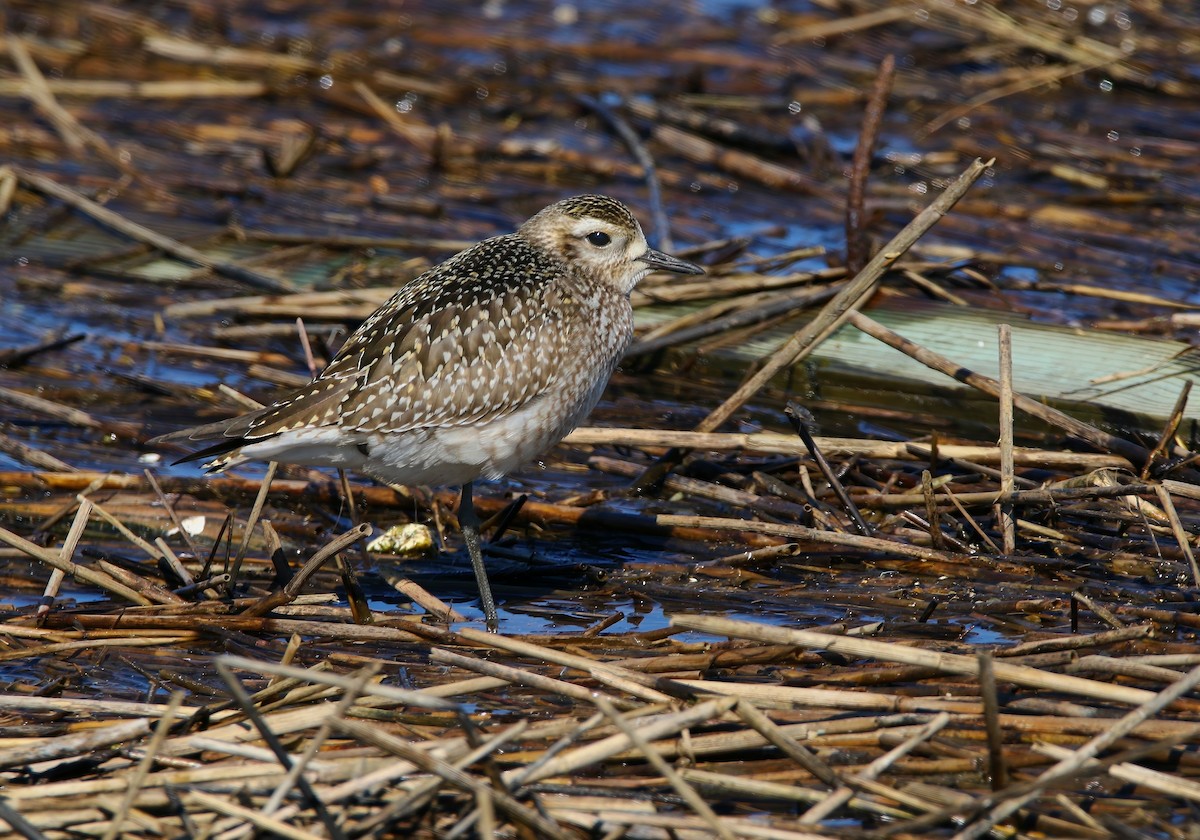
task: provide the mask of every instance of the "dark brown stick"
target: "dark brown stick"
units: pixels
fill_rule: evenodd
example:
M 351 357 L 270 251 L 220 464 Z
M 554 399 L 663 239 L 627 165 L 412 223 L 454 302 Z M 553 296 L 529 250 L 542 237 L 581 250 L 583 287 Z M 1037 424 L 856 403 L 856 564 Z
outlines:
M 870 318 L 858 312 L 851 312 L 848 320 L 862 331 L 882 341 L 927 366 L 992 396 L 999 398 L 1001 391 L 1000 382 L 979 374 L 906 339 Z M 1119 454 L 1139 466 L 1147 460 L 1149 453 L 1144 447 L 1110 434 L 1023 395 L 1013 394 L 1014 407 L 1056 426 L 1102 450 Z
M 845 231 L 846 239 L 846 267 L 852 273 L 857 273 L 867 264 L 869 245 L 866 230 L 865 196 L 872 158 L 894 78 L 895 58 L 890 53 L 882 61 L 865 110 L 862 128 L 853 157 L 846 207 Z

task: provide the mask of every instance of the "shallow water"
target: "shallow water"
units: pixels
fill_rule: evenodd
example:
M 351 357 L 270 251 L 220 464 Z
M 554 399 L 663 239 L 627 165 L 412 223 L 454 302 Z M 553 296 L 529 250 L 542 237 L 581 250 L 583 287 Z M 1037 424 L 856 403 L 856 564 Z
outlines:
M 535 209 L 567 193 L 598 190 L 619 195 L 648 222 L 644 183 L 629 174 L 604 175 L 526 155 L 432 162 L 344 91 L 363 67 L 410 76 L 433 87 L 395 82 L 384 92 L 400 113 L 466 138 L 546 140 L 599 161 L 629 162 L 628 153 L 601 120 L 571 100 L 575 93 L 676 102 L 770 136 L 804 140 L 794 156 L 744 145 L 742 152 L 812 176 L 829 194 L 784 190 L 647 140 L 662 172 L 677 247 L 742 236 L 755 257 L 821 244 L 830 254 L 793 265 L 792 270 L 838 263 L 845 238 L 841 201 L 867 89 L 882 54 L 898 54 L 900 71 L 871 169 L 867 224 L 877 242 L 894 232 L 975 154 L 999 161 L 963 204 L 922 243 L 934 261 L 981 251 L 974 279 L 952 270 L 941 280 L 973 305 L 1007 309 L 1061 325 L 1163 314 L 1150 304 L 1008 287 L 1015 281 L 1080 282 L 1194 303 L 1197 233 L 1186 196 L 1196 194 L 1200 119 L 1184 99 L 1159 90 L 1086 72 L 1061 85 L 1002 99 L 926 137 L 919 127 L 987 86 L 964 77 L 951 30 L 915 19 L 900 26 L 790 42 L 787 29 L 825 14 L 806 4 L 711 0 L 668 13 L 625 2 L 578 7 L 574 21 L 546 28 L 541 6 L 500 2 L 449 17 L 436 4 L 360 5 L 345 13 L 302 3 L 276 8 L 242 3 L 227 23 L 231 43 L 311 59 L 314 68 L 269 76 L 275 95 L 233 100 L 80 99 L 70 104 L 81 120 L 126 152 L 148 185 L 117 191 L 110 207 L 230 259 L 272 253 L 272 246 L 240 234 L 477 239 L 509 230 Z M 305 372 L 294 335 L 217 341 L 212 330 L 258 322 L 227 315 L 155 323 L 167 305 L 181 301 L 251 294 L 255 291 L 131 249 L 131 242 L 21 191 L 0 227 L 0 351 L 80 330 L 88 339 L 0 374 L 0 385 L 83 408 L 107 423 L 133 424 L 121 431 L 79 428 L 0 403 L 5 433 L 83 469 L 196 477 L 198 467 L 147 461 L 143 438 L 231 411 L 214 390 L 221 382 L 264 401 L 280 392 L 242 360 L 222 362 L 146 348 L 154 340 L 271 353 L 273 366 L 296 375 Z M 876 565 L 822 579 L 802 564 L 770 566 L 769 574 L 799 588 L 825 587 L 825 599 L 756 598 L 751 585 L 690 576 L 690 565 L 738 552 L 739 544 L 701 545 L 623 534 L 517 528 L 515 550 L 536 555 L 537 567 L 495 568 L 505 631 L 534 633 L 587 624 L 616 611 L 625 616 L 607 632 L 664 627 L 668 612 L 685 607 L 802 624 L 877 620 L 895 612 L 872 610 L 860 587 L 922 599 L 921 582 Z M 938 434 L 987 440 L 989 422 L 947 414 L 945 395 L 885 394 L 909 419 L 854 411 L 856 389 L 865 402 L 868 387 L 807 367 L 800 376 L 758 397 L 730 425 L 731 430 L 786 429 L 780 409 L 788 395 L 813 401 L 825 432 L 882 437 Z M 593 419 L 597 424 L 690 429 L 739 382 L 749 362 L 693 349 L 621 371 Z M 738 516 L 744 513 L 716 503 L 623 497 L 624 480 L 585 469 L 585 455 L 559 450 L 513 479 L 477 491 L 500 498 L 527 491 L 550 502 L 590 491 L 609 490 L 603 509 L 628 513 L 693 511 Z M 3 157 L 86 191 L 117 178 L 101 160 L 66 160 L 44 121 L 18 99 L 0 99 L 6 123 L 27 128 L 31 139 L 5 138 Z M 90 65 L 44 62 L 51 78 L 190 78 L 194 67 L 114 47 L 119 33 L 97 32 Z M 443 258 L 445 249 L 394 246 L 382 249 L 314 247 L 288 257 L 279 271 L 304 283 L 326 284 L 347 264 L 369 267 L 378 256 Z M 458 550 L 453 574 L 441 557 L 415 563 L 413 575 L 474 619 L 473 583 Z M 317 127 L 322 142 L 292 177 L 271 177 L 262 157 L 305 125 Z M 137 6 L 178 38 L 212 39 L 208 23 L 175 4 Z M 290 545 L 302 554 L 330 534 L 330 514 L 301 507 L 276 513 L 295 522 Z M 50 38 L 65 21 L 20 1 L 12 6 L 13 30 Z M 1001 74 L 1052 59 L 1002 51 L 969 64 L 970 72 Z M 22 511 L 39 493 L 8 492 L 5 522 L 24 532 L 37 517 Z M 1107 18 L 1086 31 L 1106 43 L 1153 31 L 1144 19 L 1130 32 Z M 380 609 L 409 609 L 367 570 L 367 594 Z M 1002 638 L 955 615 L 952 628 L 974 644 Z M 1058 163 L 1110 180 L 1105 190 L 1056 173 Z M 436 212 L 398 210 L 380 199 L 430 200 Z M 26 470 L 21 458 L 0 452 L 0 470 Z M 1048 205 L 1081 211 L 1083 218 L 1048 216 Z M 20 591 L 7 606 L 27 608 L 35 595 Z M 221 72 L 251 80 L 265 74 L 235 67 Z M 372 512 L 384 526 L 404 511 Z M 808 564 L 837 566 L 837 557 L 820 556 Z M 644 139 L 654 126 L 632 120 Z M 230 502 L 244 516 L 248 499 Z M 314 336 L 334 325 L 312 323 Z M 1021 428 L 1035 442 L 1041 429 Z

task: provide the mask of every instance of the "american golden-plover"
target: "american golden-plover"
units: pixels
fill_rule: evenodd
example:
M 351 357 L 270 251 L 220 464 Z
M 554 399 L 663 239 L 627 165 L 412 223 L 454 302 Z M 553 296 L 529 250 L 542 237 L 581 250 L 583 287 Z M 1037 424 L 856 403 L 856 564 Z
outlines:
M 489 626 L 495 626 L 497 612 L 484 567 L 472 497 L 472 480 L 500 477 L 544 452 L 579 424 L 594 407 L 634 333 L 629 293 L 653 269 L 700 275 L 702 268 L 649 247 L 638 222 L 626 206 L 607 196 L 585 195 L 562 200 L 535 214 L 514 233 L 491 238 L 461 252 L 405 285 L 350 336 L 327 368 L 310 383 L 259 411 L 159 437 L 212 444 L 180 460 L 214 459 L 204 466 L 214 472 L 252 460 L 352 469 L 389 483 L 412 485 L 462 485 L 459 518 Z

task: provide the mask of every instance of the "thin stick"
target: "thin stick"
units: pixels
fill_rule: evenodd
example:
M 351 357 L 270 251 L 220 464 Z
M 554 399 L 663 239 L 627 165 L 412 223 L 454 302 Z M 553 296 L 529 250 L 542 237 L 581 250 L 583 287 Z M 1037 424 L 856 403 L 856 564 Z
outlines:
M 270 461 L 243 531 L 242 539 L 229 571 L 230 580 L 229 591 L 231 595 L 237 586 L 241 568 L 252 536 L 254 527 L 260 516 L 279 465 L 277 461 Z
M 608 427 L 579 427 L 562 440 L 567 446 L 600 445 L 646 447 L 679 447 L 693 449 L 738 450 L 802 456 L 809 450 L 794 435 L 772 432 L 744 433 L 702 433 L 689 431 Z M 822 451 L 839 455 L 857 455 L 871 459 L 927 460 L 931 455 L 929 450 L 912 443 L 813 436 Z M 1128 460 L 1113 455 L 1018 448 L 1013 451 L 1016 463 L 1050 468 L 1091 470 L 1107 466 L 1128 470 L 1131 466 Z M 945 460 L 999 462 L 999 447 L 943 444 L 938 447 L 938 456 Z M 0 472 L 0 478 L 14 474 Z
M 292 840 L 320 840 L 322 836 L 301 830 L 281 820 L 273 818 L 251 808 L 228 801 L 218 796 L 193 789 L 186 794 L 186 803 L 191 806 L 200 806 L 216 813 L 220 813 L 237 819 L 242 822 L 249 823 L 269 835 L 274 835 Z
M 671 625 L 698 631 L 781 644 L 793 644 L 807 648 L 933 668 L 941 672 L 978 676 L 979 664 L 975 657 L 959 654 L 939 653 L 867 639 L 794 629 L 701 615 L 676 615 L 671 618 Z M 1141 704 L 1154 697 L 1153 692 L 1122 685 L 1115 685 L 1051 672 L 1028 666 L 996 661 L 994 667 L 997 678 L 1017 684 L 1121 703 Z
M 372 614 L 368 601 L 352 565 L 340 552 L 335 559 L 336 564 L 354 620 L 359 624 L 369 624 L 372 620 Z M 353 492 L 346 470 L 338 468 L 339 486 L 352 524 L 356 527 L 360 526 Z M 359 542 L 359 549 L 364 565 L 368 563 L 369 559 L 364 536 Z M 366 530 L 368 536 L 371 529 L 368 523 Z
M 1111 59 L 1106 56 L 1101 59 L 1085 63 L 1076 63 L 1063 66 L 1055 64 L 1040 71 L 1032 70 L 1023 72 L 1018 80 L 1003 86 L 986 91 L 973 97 L 966 102 L 949 109 L 919 129 L 915 134 L 918 139 L 923 140 L 947 124 L 959 119 L 979 107 L 993 101 L 1042 86 L 1054 84 L 1059 81 L 1095 68 L 1105 66 L 1111 63 Z
M 504 772 L 505 781 L 521 778 L 527 785 L 557 775 L 570 773 L 583 767 L 604 761 L 628 749 L 631 742 L 625 734 L 618 733 L 576 748 L 542 764 L 534 773 L 527 768 L 514 768 Z M 739 702 L 736 697 L 726 697 L 704 701 L 682 711 L 658 716 L 643 723 L 638 732 L 648 742 L 674 736 L 684 729 L 721 716 Z
M 649 686 L 664 682 L 629 669 L 530 642 L 493 633 L 486 633 L 467 627 L 459 630 L 456 634 L 472 642 L 571 668 L 590 674 L 593 679 L 651 703 L 672 703 L 672 697 Z
M 69 560 L 64 560 L 59 552 L 39 546 L 0 526 L 0 541 L 38 560 L 53 569 L 57 569 L 81 581 L 95 585 L 106 591 L 141 605 L 148 606 L 154 603 L 137 591 L 117 581 L 107 574 Z M 90 511 L 91 502 L 80 503 L 80 511 Z
M 619 699 L 585 687 L 521 669 L 455 653 L 441 648 L 434 648 L 430 653 L 430 661 L 447 664 L 487 676 L 493 676 L 518 685 L 522 685 L 584 702 L 590 701 L 597 697 L 603 698 L 614 705 L 627 709 L 640 706 L 636 702 Z
M 649 240 L 652 246 L 669 253 L 673 252 L 673 244 L 670 232 L 669 220 L 663 205 L 661 186 L 653 157 L 627 122 L 612 110 L 595 98 L 580 94 L 575 97 L 577 101 L 598 114 L 619 136 L 642 169 L 647 186 L 653 229 Z
M 114 528 L 127 540 L 134 544 L 153 559 L 158 561 L 163 559 L 163 554 L 158 548 L 135 534 L 116 517 L 98 504 L 93 502 L 93 512 Z M 80 502 L 86 497 L 86 492 L 77 495 L 76 500 Z M 94 488 L 99 490 L 99 484 Z
M 86 753 L 108 747 L 118 743 L 137 740 L 150 731 L 149 719 L 137 718 L 107 725 L 97 729 L 87 729 L 66 735 L 34 741 L 33 743 L 0 749 L 0 768 L 4 769 L 48 761 L 79 757 Z
M 627 350 L 626 358 L 658 351 L 665 348 L 767 321 L 780 315 L 798 312 L 806 307 L 820 303 L 832 297 L 837 291 L 837 287 L 831 284 L 813 288 L 809 288 L 772 295 L 761 304 L 742 307 L 723 315 L 703 319 L 696 323 L 676 329 L 668 329 L 669 324 L 661 326 L 657 335 L 647 334 L 636 340 Z M 677 320 L 694 317 L 697 313 L 690 313 Z M 720 301 L 722 308 L 728 308 L 729 301 Z
M 1178 430 L 1183 418 L 1193 384 L 1193 380 L 1185 379 L 1175 405 L 1156 444 L 1153 448 L 1141 473 L 1140 477 L 1144 480 L 1148 479 L 1157 459 L 1170 451 L 1171 442 Z
M 155 537 L 155 546 L 159 551 L 166 566 L 183 582 L 185 587 L 194 585 L 195 581 L 192 576 L 175 553 L 171 549 L 162 537 Z M 214 544 L 214 552 L 220 544 L 220 533 Z
M 216 659 L 216 665 L 218 672 L 228 688 L 232 698 L 245 716 L 250 720 L 285 771 L 290 771 L 294 763 L 279 737 L 271 728 L 261 714 L 235 674 L 231 670 L 232 660 L 228 656 Z M 295 777 L 295 782 L 305 800 L 315 811 L 329 835 L 337 840 L 346 840 L 346 836 L 307 779 L 302 775 Z
M 945 546 L 945 539 L 941 530 L 940 513 L 937 504 L 931 472 L 926 468 L 921 474 L 921 488 L 925 503 L 928 528 L 932 547 L 937 550 L 942 550 Z
M 183 692 L 177 691 L 172 693 L 166 709 L 156 725 L 149 743 L 142 758 L 129 781 L 127 790 L 103 837 L 103 840 L 114 840 L 120 833 L 122 826 L 156 759 L 183 701 Z
M 1007 768 L 1003 751 L 1003 736 L 999 722 L 999 707 L 993 657 L 989 650 L 979 653 L 979 677 L 980 691 L 983 699 L 984 715 L 988 744 L 988 753 L 992 790 L 1002 790 L 1008 783 Z
M 0 214 L 7 215 L 11 208 L 12 199 L 15 194 L 17 185 L 17 178 L 9 164 L 0 165 Z M 12 352 L 7 350 L 4 354 L 0 354 L 0 358 L 8 358 L 7 352 Z M 19 354 L 20 348 L 14 348 Z
M 21 181 L 31 188 L 60 200 L 89 216 L 99 223 L 161 250 L 178 259 L 201 266 L 254 287 L 274 292 L 289 292 L 294 290 L 291 284 L 279 278 L 261 273 L 227 261 L 216 260 L 193 248 L 132 221 L 86 197 L 42 175 L 18 168 L 14 170 Z
M 874 320 L 858 312 L 852 312 L 846 317 L 855 327 L 897 349 L 919 362 L 994 397 L 998 397 L 1001 389 L 1000 383 L 956 363 L 945 357 L 906 339 Z M 1110 434 L 1021 394 L 1013 393 L 1014 406 L 1028 414 L 1052 424 L 1100 448 L 1122 456 L 1139 468 L 1150 455 L 1144 447 Z
M 516 788 L 539 772 L 543 766 L 556 758 L 562 751 L 576 743 L 605 719 L 603 713 L 598 712 L 565 734 L 557 741 L 541 753 L 537 759 L 506 780 L 512 788 Z
M 1000 389 L 999 398 L 999 431 L 1001 490 L 1004 497 L 1008 496 L 1015 490 L 1013 450 L 1013 377 L 1011 331 L 1011 325 L 1001 324 L 998 328 Z M 1004 555 L 1012 555 L 1016 548 L 1016 527 L 1012 503 L 1001 501 L 998 505 L 999 519 Z
M 102 423 L 83 410 L 63 405 L 44 398 L 7 388 L 0 388 L 0 399 L 8 403 L 61 420 L 71 425 L 92 429 L 104 429 L 106 424 Z
M 1053 782 L 1075 775 L 1092 759 L 1119 740 L 1129 735 L 1136 727 L 1200 685 L 1200 667 L 1197 667 L 1173 684 L 1124 716 L 1097 736 L 1041 775 L 1031 783 L 1021 786 L 1020 794 L 999 803 L 988 812 L 985 817 L 974 822 L 954 836 L 953 840 L 975 840 L 988 834 L 997 823 L 1009 817 L 1041 795 Z M 1017 793 L 1017 789 L 1013 788 L 1007 792 Z
M 395 589 L 409 598 L 429 613 L 440 620 L 452 623 L 464 622 L 468 619 L 452 607 L 410 579 L 406 578 L 391 582 Z
M 815 319 L 795 334 L 766 361 L 763 366 L 695 428 L 700 432 L 711 432 L 721 426 L 772 378 L 783 369 L 799 361 L 816 347 L 819 341 L 843 323 L 852 311 L 868 297 L 884 272 L 894 263 L 959 200 L 993 162 L 977 159 L 932 203 L 890 241 L 822 310 Z
M 855 527 L 861 535 L 870 536 L 873 532 L 869 525 L 865 522 L 853 501 L 820 450 L 811 433 L 810 424 L 816 422 L 811 412 L 790 400 L 786 406 L 784 412 L 808 450 L 826 480 L 834 491 Z
M 143 472 L 149 484 L 171 520 L 175 528 L 194 556 L 199 556 L 201 553 L 194 542 L 190 533 L 183 525 L 173 505 L 167 497 L 154 474 L 148 469 L 144 469 Z
M 909 738 L 882 756 L 876 759 L 856 775 L 867 780 L 875 780 L 897 761 L 907 755 L 946 726 L 951 720 L 949 713 L 943 712 L 937 715 Z M 853 798 L 854 789 L 849 785 L 842 785 L 822 801 L 805 812 L 798 821 L 802 825 L 813 825 L 831 815 Z
M 97 560 L 97 567 L 128 586 L 137 590 L 156 603 L 161 604 L 181 606 L 188 603 L 186 599 L 167 589 L 161 585 L 123 567 L 105 560 Z
M 404 689 L 382 683 L 371 683 L 364 685 L 354 676 L 302 668 L 227 654 L 222 656 L 220 661 L 231 667 L 263 674 L 275 675 L 291 680 L 331 686 L 347 691 L 356 691 L 369 696 L 382 698 L 392 702 L 445 712 L 458 712 L 461 708 L 458 704 L 440 697 L 432 691 L 423 691 Z
M 854 273 L 859 271 L 866 265 L 869 250 L 866 232 L 865 196 L 871 161 L 894 78 L 895 68 L 895 55 L 887 54 L 881 63 L 864 112 L 862 128 L 853 156 L 846 205 L 845 232 L 846 240 L 846 265 L 849 272 Z
M 28 840 L 46 840 L 45 835 L 19 812 L 8 803 L 4 796 L 0 795 L 0 819 L 7 823 L 10 829 Z
M 1149 788 L 1168 795 L 1200 802 L 1200 784 L 1190 780 L 1127 762 L 1113 763 L 1108 759 L 1103 763 L 1094 759 L 1087 763 L 1086 770 L 1091 770 L 1103 767 L 1106 773 L 1116 778 Z M 1033 746 L 1037 751 L 1061 760 L 1072 756 L 1072 751 L 1068 748 L 1046 743 Z
M 429 800 L 445 782 L 439 777 L 433 777 L 415 785 L 406 797 L 396 800 L 357 827 L 361 831 L 368 832 L 389 824 L 425 806 Z M 337 802 L 391 780 L 397 776 L 411 774 L 412 766 L 406 762 L 395 762 L 365 777 L 341 784 L 332 789 L 323 792 L 327 802 Z M 521 720 L 486 740 L 470 752 L 453 762 L 453 767 L 461 771 L 500 750 L 506 743 L 521 736 L 528 728 L 528 721 Z
M 696 791 L 658 752 L 639 731 L 629 724 L 605 698 L 597 696 L 592 699 L 597 706 L 630 741 L 633 745 L 668 782 L 716 834 L 724 840 L 735 840 L 734 833 L 715 813 L 708 804 Z
M 979 539 L 983 540 L 993 553 L 1000 554 L 1000 546 L 997 546 L 984 529 L 979 527 L 979 523 L 974 521 L 974 517 L 970 515 L 959 500 L 958 494 L 954 493 L 949 487 L 942 485 L 942 493 L 946 496 L 959 512 L 973 532 L 979 535 Z
M 0 452 L 4 452 L 19 461 L 30 466 L 55 472 L 77 472 L 78 468 L 64 462 L 54 456 L 30 446 L 8 435 L 0 433 Z
M 303 753 L 288 771 L 287 775 L 274 790 L 263 808 L 263 813 L 269 816 L 278 811 L 285 798 L 296 784 L 296 780 L 312 761 L 332 731 L 330 720 L 342 717 L 359 697 L 362 690 L 377 674 L 382 666 L 381 662 L 370 663 L 354 676 L 355 686 L 344 691 L 342 696 L 330 710 L 327 718 L 310 739 Z
M 1190 542 L 1190 538 L 1182 523 L 1169 493 L 1166 488 L 1157 484 L 1156 489 L 1159 500 L 1168 518 L 1172 531 L 1179 546 L 1186 558 L 1193 576 L 1194 585 L 1200 587 L 1200 570 Z
M 495 840 L 497 827 L 494 803 L 490 789 L 483 787 L 476 792 L 476 798 L 478 818 L 478 826 L 476 830 L 479 840 Z
M 83 154 L 85 147 L 90 146 L 103 157 L 124 172 L 129 173 L 131 169 L 129 162 L 121 157 L 100 135 L 83 125 L 68 111 L 59 104 L 43 75 L 22 40 L 15 35 L 8 35 L 7 42 L 10 56 L 26 80 L 25 94 L 54 125 L 56 130 L 69 149 L 72 155 L 77 157 Z
M 350 720 L 340 719 L 334 722 L 334 726 L 343 733 L 390 752 L 414 764 L 424 771 L 435 774 L 461 790 L 475 794 L 487 784 L 444 761 L 428 754 L 414 745 L 373 725 Z M 495 804 L 510 817 L 542 835 L 560 840 L 569 840 L 570 835 L 557 824 L 524 805 L 502 790 L 490 789 Z
M 296 327 L 303 351 L 306 363 L 311 376 L 315 378 L 317 374 L 317 367 L 308 334 L 302 317 L 296 317 Z
M 740 699 L 734 709 L 736 714 L 769 742 L 821 781 L 833 788 L 838 788 L 842 784 L 834 771 L 814 753 L 789 735 L 747 699 Z
M 157 81 L 136 81 L 89 79 L 47 79 L 47 87 L 57 96 L 68 96 L 73 98 L 160 99 L 233 98 L 258 98 L 269 92 L 269 84 L 264 81 L 245 81 L 214 79 L 209 80 L 191 78 L 183 80 Z M 26 84 L 23 80 L 3 79 L 0 83 L 0 95 L 11 96 L 24 93 Z
M 1076 591 L 1071 594 L 1072 601 L 1081 604 L 1089 609 L 1099 618 L 1113 628 L 1119 630 L 1124 629 L 1127 625 L 1110 610 L 1093 600 L 1081 591 Z
M 362 80 L 355 80 L 352 85 L 354 91 L 360 95 L 377 115 L 399 136 L 424 153 L 433 154 L 438 143 L 438 134 L 437 130 L 411 118 L 406 119 L 401 117 L 393 106 L 386 102 Z

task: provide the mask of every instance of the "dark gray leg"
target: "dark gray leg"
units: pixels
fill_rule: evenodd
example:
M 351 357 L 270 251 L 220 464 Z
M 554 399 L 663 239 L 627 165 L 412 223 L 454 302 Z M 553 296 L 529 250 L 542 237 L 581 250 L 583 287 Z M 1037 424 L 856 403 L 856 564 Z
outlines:
M 458 517 L 463 536 L 467 546 L 480 595 L 487 625 L 490 630 L 495 630 L 498 626 L 498 618 L 495 604 L 483 561 L 479 531 L 480 520 L 474 512 L 472 493 L 472 483 L 468 482 L 462 485 Z

